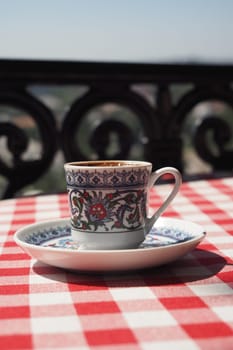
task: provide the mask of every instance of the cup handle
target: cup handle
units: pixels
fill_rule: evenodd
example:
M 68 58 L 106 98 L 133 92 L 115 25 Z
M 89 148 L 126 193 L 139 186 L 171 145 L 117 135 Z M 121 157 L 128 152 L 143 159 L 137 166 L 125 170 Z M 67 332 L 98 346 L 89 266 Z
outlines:
M 162 168 L 157 170 L 152 173 L 149 182 L 149 189 L 155 184 L 159 177 L 160 177 L 165 174 L 170 174 L 174 176 L 175 181 L 174 186 L 172 190 L 166 199 L 160 207 L 153 215 L 151 218 L 147 218 L 146 225 L 146 234 L 149 233 L 154 224 L 159 217 L 165 210 L 170 203 L 174 198 L 179 190 L 180 187 L 182 182 L 182 177 L 180 173 L 176 168 L 170 167 L 164 167 Z

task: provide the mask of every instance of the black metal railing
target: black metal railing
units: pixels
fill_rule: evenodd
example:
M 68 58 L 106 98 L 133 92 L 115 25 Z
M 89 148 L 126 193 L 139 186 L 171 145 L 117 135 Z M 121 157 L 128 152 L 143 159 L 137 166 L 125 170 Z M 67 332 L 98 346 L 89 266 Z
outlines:
M 123 159 L 131 158 L 150 160 L 155 168 L 167 165 L 178 167 L 185 176 L 203 173 L 197 159 L 201 159 L 211 172 L 232 172 L 233 166 L 233 109 L 233 65 L 224 66 L 218 65 L 186 65 L 111 63 L 44 61 L 8 60 L 0 60 L 0 175 L 5 181 L 2 186 L 2 198 L 9 198 L 29 184 L 39 180 L 50 168 L 59 153 L 64 161 L 88 159 L 114 158 Z M 50 191 L 57 191 L 53 178 L 50 182 Z M 52 175 L 57 176 L 56 170 Z M 190 164 L 193 171 L 189 171 Z

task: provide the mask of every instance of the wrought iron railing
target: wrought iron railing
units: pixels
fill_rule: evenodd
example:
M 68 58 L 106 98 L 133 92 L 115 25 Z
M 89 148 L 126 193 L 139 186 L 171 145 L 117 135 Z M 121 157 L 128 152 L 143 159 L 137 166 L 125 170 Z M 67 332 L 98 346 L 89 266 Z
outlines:
M 216 171 L 231 172 L 233 167 L 233 109 L 233 66 L 209 65 L 179 65 L 69 62 L 46 61 L 0 60 L 0 172 L 2 183 L 2 197 L 7 198 L 13 196 L 27 185 L 36 181 L 48 171 L 58 155 L 63 155 L 62 161 L 103 158 L 144 159 L 152 162 L 155 168 L 167 165 L 178 167 L 185 176 L 203 173 L 202 164 L 199 168 L 199 157 L 210 172 Z M 50 191 L 57 191 L 56 181 L 50 179 Z M 52 172 L 55 178 L 63 165 L 58 165 L 59 170 Z

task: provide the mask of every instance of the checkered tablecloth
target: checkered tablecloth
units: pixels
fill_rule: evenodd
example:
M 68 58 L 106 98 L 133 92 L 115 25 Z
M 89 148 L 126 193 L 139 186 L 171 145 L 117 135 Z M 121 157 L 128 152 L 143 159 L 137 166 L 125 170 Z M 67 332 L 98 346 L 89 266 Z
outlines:
M 164 215 L 193 221 L 202 225 L 207 232 L 207 236 L 196 249 L 182 258 L 170 264 L 142 271 L 118 274 L 85 274 L 66 271 L 33 260 L 14 243 L 13 236 L 16 230 L 26 225 L 43 220 L 69 216 L 66 194 L 0 201 L 0 349 L 45 349 L 114 350 L 197 349 L 216 350 L 233 349 L 233 177 L 219 180 L 203 181 L 184 183 L 178 195 Z M 150 205 L 155 208 L 160 202 L 169 185 L 156 187 L 151 194 Z

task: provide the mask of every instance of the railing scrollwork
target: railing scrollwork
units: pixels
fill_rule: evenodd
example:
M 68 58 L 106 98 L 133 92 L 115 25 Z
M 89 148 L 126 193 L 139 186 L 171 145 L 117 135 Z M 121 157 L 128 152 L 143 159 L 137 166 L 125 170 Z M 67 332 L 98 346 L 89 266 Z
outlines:
M 9 89 L 9 90 L 0 89 L 0 105 L 13 106 L 26 112 L 34 121 L 39 130 L 40 136 L 41 154 L 40 159 L 32 160 L 23 160 L 23 154 L 27 148 L 30 140 L 24 129 L 21 128 L 9 122 L 0 122 L 0 136 L 5 136 L 7 139 L 7 146 L 9 151 L 12 155 L 12 165 L 10 166 L 0 158 L 0 173 L 7 178 L 8 184 L 3 195 L 6 198 L 13 196 L 13 194 L 26 185 L 38 179 L 49 167 L 53 159 L 57 146 L 57 139 L 55 121 L 51 112 L 41 103 L 25 91 Z
M 199 157 L 212 166 L 212 170 L 233 172 L 233 93 L 232 89 L 233 75 L 233 66 L 181 65 L 134 64 L 104 63 L 61 62 L 0 60 L 0 141 L 6 139 L 5 146 L 11 155 L 11 161 L 6 161 L 0 146 L 0 176 L 4 177 L 8 183 L 2 194 L 3 199 L 14 195 L 25 186 L 36 181 L 47 172 L 59 152 L 64 155 L 64 161 L 91 159 L 117 159 L 135 158 L 151 161 L 155 169 L 167 165 L 178 167 L 186 175 L 184 156 L 184 142 L 182 134 L 190 114 L 199 104 L 219 101 L 229 106 L 230 114 L 225 119 L 213 110 L 204 113 L 195 119 L 192 128 L 190 143 Z M 85 86 L 85 91 L 78 95 L 69 105 L 65 105 L 62 113 L 58 113 L 35 94 L 30 93 L 30 87 L 35 85 L 49 87 L 56 85 L 60 87 L 73 86 Z M 33 158 L 33 154 L 26 156 L 32 142 L 32 136 L 23 123 L 15 123 L 9 115 L 7 119 L 1 111 L 1 106 L 9 106 L 20 110 L 32 120 L 37 130 L 37 136 L 34 142 L 37 148 L 37 156 Z M 181 86 L 189 85 L 188 90 L 184 90 L 178 98 L 174 99 L 174 85 Z M 152 94 L 140 93 L 140 88 L 146 85 L 151 87 Z
M 77 143 L 74 142 L 76 133 L 89 111 L 97 106 L 107 103 L 112 103 L 123 106 L 130 109 L 134 113 L 142 127 L 145 139 L 149 141 L 144 144 L 145 149 L 144 151 L 147 159 L 150 159 L 150 152 L 146 149 L 151 147 L 151 142 L 155 139 L 159 139 L 160 132 L 160 125 L 157 119 L 155 118 L 153 109 L 150 106 L 142 97 L 134 92 L 124 88 L 117 90 L 108 88 L 108 90 L 91 90 L 80 99 L 76 100 L 65 117 L 62 127 L 61 142 L 67 160 L 78 159 L 85 159 L 85 156 L 83 155 L 78 147 Z M 90 146 L 96 150 L 99 159 L 108 158 L 107 155 L 106 150 L 109 143 L 110 134 L 114 131 L 118 136 L 119 145 L 120 151 L 112 156 L 112 158 L 119 159 L 119 157 L 125 159 L 129 156 L 130 150 L 134 142 L 134 136 L 132 131 L 128 125 L 122 119 L 118 120 L 110 118 L 100 119 L 98 124 L 92 128 L 92 133 L 90 136 Z

